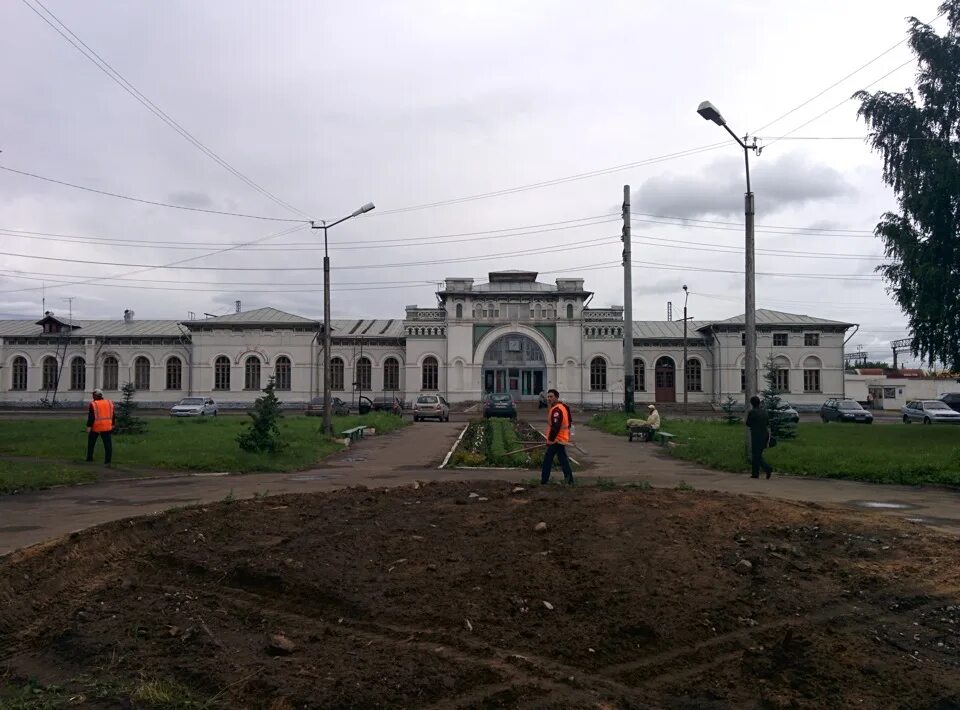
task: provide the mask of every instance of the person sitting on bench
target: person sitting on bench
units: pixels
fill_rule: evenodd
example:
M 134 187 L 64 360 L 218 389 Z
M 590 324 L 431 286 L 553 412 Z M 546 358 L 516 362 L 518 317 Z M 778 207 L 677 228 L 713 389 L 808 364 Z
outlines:
M 660 429 L 661 425 L 660 416 L 654 404 L 648 405 L 649 415 L 645 420 L 641 419 L 628 419 L 626 424 L 629 429 L 638 429 L 644 441 L 648 441 L 653 437 L 654 433 Z

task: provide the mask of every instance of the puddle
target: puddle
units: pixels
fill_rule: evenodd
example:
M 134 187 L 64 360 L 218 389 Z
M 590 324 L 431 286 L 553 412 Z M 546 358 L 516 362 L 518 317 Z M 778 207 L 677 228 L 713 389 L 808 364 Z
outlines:
M 873 509 L 906 510 L 916 508 L 916 506 L 904 503 L 881 501 L 862 501 L 851 501 L 850 504 L 859 507 Z
M 333 476 L 329 474 L 317 473 L 307 473 L 288 477 L 287 480 L 294 481 L 304 481 L 325 480 L 333 478 Z

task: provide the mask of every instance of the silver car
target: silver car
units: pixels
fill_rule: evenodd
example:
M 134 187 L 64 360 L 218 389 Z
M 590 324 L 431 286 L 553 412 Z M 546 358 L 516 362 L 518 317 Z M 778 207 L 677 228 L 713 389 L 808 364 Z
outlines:
M 176 417 L 205 416 L 217 416 L 218 412 L 218 408 L 213 399 L 205 397 L 188 397 L 182 399 L 170 409 L 170 416 Z
M 413 409 L 414 421 L 419 421 L 429 418 L 434 418 L 440 421 L 449 421 L 449 405 L 442 396 L 434 394 L 421 394 L 417 398 L 414 404 Z
M 908 424 L 914 421 L 918 421 L 924 424 L 941 423 L 947 423 L 960 424 L 960 413 L 953 410 L 944 402 L 940 400 L 918 400 L 907 402 L 902 409 L 902 416 L 903 422 Z

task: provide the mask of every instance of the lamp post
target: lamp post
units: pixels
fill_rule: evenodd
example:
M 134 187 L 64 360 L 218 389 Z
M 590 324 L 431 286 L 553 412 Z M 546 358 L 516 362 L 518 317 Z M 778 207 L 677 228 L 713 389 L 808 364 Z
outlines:
M 684 415 L 688 414 L 688 388 L 689 384 L 687 375 L 688 365 L 687 340 L 687 325 L 688 321 L 687 308 L 687 300 L 689 295 L 688 286 L 683 284 L 682 288 L 685 295 L 683 311 L 683 393 Z
M 717 108 L 708 101 L 703 101 L 696 110 L 700 116 L 724 128 L 743 149 L 746 173 L 745 214 L 745 334 L 744 338 L 745 358 L 744 364 L 745 374 L 744 410 L 749 410 L 749 400 L 756 392 L 757 383 L 756 354 L 755 289 L 754 234 L 754 195 L 751 189 L 749 167 L 749 151 L 753 150 L 759 155 L 760 150 L 755 139 L 748 145 L 749 135 L 742 140 L 729 127 Z
M 328 229 L 347 220 L 373 210 L 376 206 L 371 202 L 364 205 L 345 217 L 330 223 L 323 219 L 318 226 L 313 220 L 310 224 L 312 229 L 323 229 L 324 239 L 324 256 L 323 263 L 324 285 L 324 405 L 323 428 L 324 432 L 329 435 L 333 435 L 330 372 L 331 329 L 330 298 L 330 265 L 328 251 Z

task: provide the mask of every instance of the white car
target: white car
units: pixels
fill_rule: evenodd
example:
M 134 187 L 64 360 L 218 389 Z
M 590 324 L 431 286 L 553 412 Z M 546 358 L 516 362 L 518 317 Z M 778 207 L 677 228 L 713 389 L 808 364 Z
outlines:
M 182 399 L 174 406 L 170 409 L 170 416 L 176 417 L 205 416 L 217 416 L 218 412 L 218 408 L 213 399 L 202 397 L 188 397 Z
M 924 424 L 939 423 L 945 423 L 960 424 L 960 413 L 953 410 L 944 402 L 940 400 L 920 400 L 916 401 L 909 401 L 902 409 L 902 421 L 908 424 L 915 420 Z

